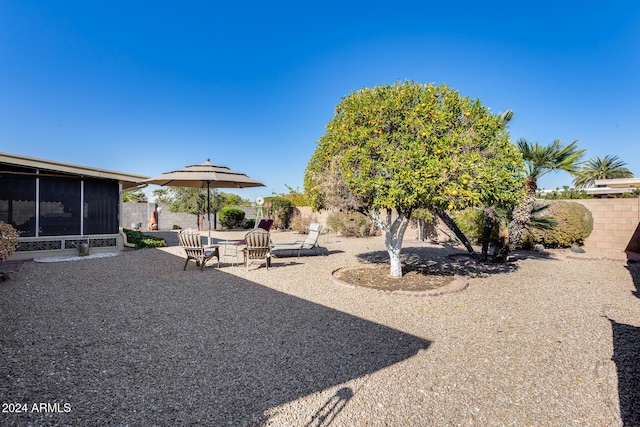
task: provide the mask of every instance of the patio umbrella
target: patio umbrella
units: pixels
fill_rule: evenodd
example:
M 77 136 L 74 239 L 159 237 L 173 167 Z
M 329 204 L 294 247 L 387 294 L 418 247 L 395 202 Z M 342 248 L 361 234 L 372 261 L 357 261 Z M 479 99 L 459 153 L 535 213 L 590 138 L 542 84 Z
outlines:
M 254 180 L 242 173 L 234 172 L 227 167 L 215 165 L 208 160 L 201 164 L 187 166 L 183 169 L 164 173 L 154 178 L 140 181 L 140 184 L 153 184 L 163 186 L 188 187 L 207 188 L 207 217 L 209 225 L 208 234 L 208 244 L 211 244 L 210 207 L 209 209 L 210 196 L 209 192 L 210 188 L 243 188 L 264 186 L 264 184 Z

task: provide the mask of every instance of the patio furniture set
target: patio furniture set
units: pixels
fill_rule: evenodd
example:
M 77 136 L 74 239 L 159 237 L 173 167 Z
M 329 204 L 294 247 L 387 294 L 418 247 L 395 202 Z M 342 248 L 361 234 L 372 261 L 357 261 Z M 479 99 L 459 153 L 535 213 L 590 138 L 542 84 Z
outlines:
M 262 219 L 254 229 L 248 232 L 243 240 L 234 240 L 220 241 L 215 244 L 203 244 L 200 233 L 196 230 L 188 229 L 180 231 L 179 236 L 180 245 L 186 254 L 186 258 L 183 270 L 185 270 L 191 259 L 203 270 L 206 262 L 216 256 L 219 268 L 222 260 L 230 260 L 232 265 L 238 262 L 239 252 L 243 253 L 243 263 L 248 270 L 250 264 L 254 262 L 264 262 L 267 268 L 271 268 L 271 256 L 280 256 L 288 251 L 300 257 L 303 250 L 313 250 L 315 254 L 319 253 L 318 239 L 323 225 L 317 223 L 312 223 L 306 240 L 289 243 L 279 243 L 275 244 L 271 241 L 270 230 L 274 220 Z

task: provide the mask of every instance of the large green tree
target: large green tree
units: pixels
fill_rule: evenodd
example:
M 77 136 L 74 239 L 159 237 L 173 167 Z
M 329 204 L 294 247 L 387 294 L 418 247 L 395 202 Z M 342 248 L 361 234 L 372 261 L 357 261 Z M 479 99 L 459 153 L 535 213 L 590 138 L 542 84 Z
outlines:
M 402 240 L 413 211 L 418 208 L 450 210 L 474 206 L 515 203 L 521 196 L 524 169 L 521 156 L 512 143 L 502 121 L 478 101 L 464 96 L 445 85 L 424 85 L 413 82 L 398 82 L 394 84 L 357 90 L 342 99 L 318 144 L 305 173 L 304 189 L 313 208 L 334 207 L 360 211 L 384 232 L 386 248 L 390 257 L 390 273 L 392 277 L 402 277 L 401 252 Z
M 633 174 L 626 166 L 626 162 L 622 161 L 618 156 L 611 155 L 607 155 L 603 158 L 599 157 L 592 158 L 586 161 L 584 165 L 579 169 L 574 178 L 574 185 L 579 188 L 585 188 L 593 185 L 596 180 L 607 179 L 632 178 Z
M 152 193 L 154 197 L 155 202 L 170 205 L 174 200 L 172 193 L 170 188 L 166 187 L 163 187 L 158 189 L 154 189 Z
M 142 190 L 138 189 L 139 190 L 129 191 L 123 192 L 123 202 L 128 203 L 146 203 L 148 200 L 146 195 Z
M 184 212 L 196 215 L 202 215 L 208 212 L 215 213 L 220 210 L 222 206 L 218 191 L 212 189 L 189 187 L 171 187 L 172 200 L 168 208 L 173 212 Z M 209 210 L 207 208 L 207 191 L 210 191 L 209 201 L 210 200 Z
M 516 143 L 516 147 L 521 154 L 526 166 L 526 178 L 524 186 L 526 195 L 523 199 L 513 210 L 512 217 L 509 227 L 509 239 L 507 245 L 501 248 L 495 258 L 504 260 L 510 251 L 514 250 L 520 243 L 524 229 L 530 220 L 535 203 L 538 179 L 546 174 L 551 172 L 564 171 L 572 174 L 576 172 L 585 151 L 577 147 L 577 140 L 565 145 L 558 139 L 545 146 L 521 138 Z

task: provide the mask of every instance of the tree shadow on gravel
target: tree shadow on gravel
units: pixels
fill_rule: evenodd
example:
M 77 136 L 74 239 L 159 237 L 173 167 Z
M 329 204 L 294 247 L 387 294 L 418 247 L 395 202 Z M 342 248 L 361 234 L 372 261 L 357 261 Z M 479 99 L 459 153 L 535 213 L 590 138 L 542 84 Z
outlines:
M 403 266 L 422 271 L 426 274 L 460 275 L 468 278 L 481 277 L 512 272 L 518 269 L 517 263 L 510 262 L 500 263 L 480 262 L 471 258 L 467 252 L 445 247 L 407 247 L 402 249 L 401 256 Z M 389 264 L 389 254 L 385 251 L 375 251 L 357 255 L 359 261 L 372 264 Z
M 70 405 L 69 412 L 0 414 L 0 425 L 257 425 L 268 422 L 269 412 L 280 405 L 372 373 L 409 358 L 429 347 L 430 341 L 259 285 L 213 268 L 182 270 L 184 258 L 159 249 L 142 249 L 107 258 L 44 264 L 28 262 L 14 280 L 0 283 L 0 372 L 0 394 L 5 402 Z
M 616 364 L 618 376 L 618 392 L 621 418 L 624 426 L 640 426 L 640 328 L 635 326 L 619 323 L 609 318 L 612 326 L 614 352 L 612 359 Z
M 633 252 L 627 252 L 627 263 L 626 267 L 630 274 L 636 290 L 631 293 L 638 298 L 640 298 L 640 254 Z
M 621 418 L 624 426 L 640 426 L 640 327 L 619 323 L 609 318 L 612 328 L 614 352 L 612 359 L 616 364 L 618 376 L 618 392 Z M 640 257 L 635 253 L 628 253 L 627 267 L 636 289 L 632 294 L 640 299 Z

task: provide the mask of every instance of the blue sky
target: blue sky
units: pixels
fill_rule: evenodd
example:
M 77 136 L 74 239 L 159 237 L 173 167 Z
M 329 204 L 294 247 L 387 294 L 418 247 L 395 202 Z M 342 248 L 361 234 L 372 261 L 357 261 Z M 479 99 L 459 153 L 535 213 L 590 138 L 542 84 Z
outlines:
M 264 188 L 238 190 L 239 195 L 251 199 L 302 187 L 304 169 L 338 102 L 352 90 L 403 80 L 449 85 L 470 98 L 479 98 L 496 113 L 512 108 L 516 114 L 509 127 L 513 141 L 523 138 L 545 144 L 557 139 L 567 143 L 577 139 L 580 147 L 587 149 L 587 157 L 618 155 L 636 175 L 640 176 L 638 141 L 640 123 L 640 2 L 614 0 L 606 2 L 541 1 L 533 2 L 409 2 L 218 2 L 210 1 L 152 2 L 0 1 L 0 151 L 8 152 L 151 176 L 207 160 L 240 171 L 266 184 Z M 558 173 L 541 178 L 540 187 L 553 188 L 571 184 L 570 175 Z

